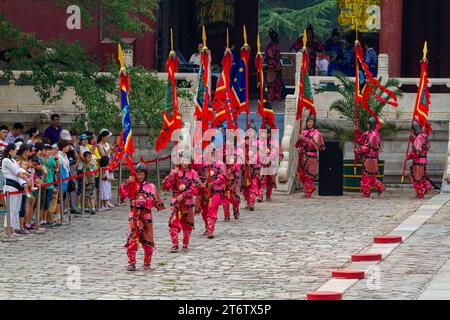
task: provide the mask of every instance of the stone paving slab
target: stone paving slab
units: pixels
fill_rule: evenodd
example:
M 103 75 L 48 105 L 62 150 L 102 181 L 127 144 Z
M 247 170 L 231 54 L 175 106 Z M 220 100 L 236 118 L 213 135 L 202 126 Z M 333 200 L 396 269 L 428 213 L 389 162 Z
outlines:
M 418 230 L 401 244 L 384 260 L 376 266 L 379 270 L 377 279 L 379 286 L 370 288 L 362 280 L 345 292 L 344 299 L 362 299 L 366 300 L 379 299 L 418 299 L 422 300 L 435 299 L 450 299 L 450 264 L 448 260 L 450 253 L 450 203 L 447 203 L 429 220 L 422 225 Z M 441 203 L 445 198 L 440 198 Z
M 396 190 L 387 192 L 384 198 L 364 199 L 355 194 L 349 194 L 343 197 L 319 197 L 309 200 L 302 198 L 300 194 L 288 196 L 276 195 L 273 202 L 259 205 L 254 213 L 241 210 L 242 220 L 223 223 L 223 213 L 219 214 L 216 238 L 211 240 L 204 238 L 201 218 L 196 216 L 196 229 L 193 234 L 190 252 L 171 254 L 167 251 L 171 246 L 167 225 L 169 214 L 168 210 L 154 214 L 155 241 L 157 246 L 150 271 L 142 271 L 142 251 L 138 253 L 139 269 L 136 273 L 127 273 L 126 268 L 126 257 L 124 247 L 127 225 L 127 210 L 122 208 L 98 214 L 89 219 L 74 219 L 71 226 L 50 229 L 43 235 L 30 235 L 20 242 L 12 243 L 0 243 L 0 297 L 4 299 L 52 298 L 63 299 L 227 299 L 304 299 L 308 291 L 315 291 L 329 279 L 332 271 L 340 269 L 349 263 L 350 255 L 368 246 L 375 236 L 390 232 L 419 208 L 424 203 L 411 200 L 412 190 Z M 80 287 L 77 287 L 76 277 L 68 268 L 80 271 Z

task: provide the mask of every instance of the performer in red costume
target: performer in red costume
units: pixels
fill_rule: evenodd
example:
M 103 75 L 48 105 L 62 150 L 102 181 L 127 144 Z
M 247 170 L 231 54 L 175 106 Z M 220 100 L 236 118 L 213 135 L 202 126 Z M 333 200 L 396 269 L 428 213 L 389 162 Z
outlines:
M 239 182 L 240 176 L 241 164 L 237 163 L 236 151 L 235 153 L 234 164 L 226 164 L 226 176 L 227 182 L 225 190 L 225 194 L 222 200 L 222 204 L 224 212 L 225 218 L 225 222 L 230 222 L 230 202 L 233 208 L 233 213 L 235 220 L 238 220 L 240 216 L 239 210 L 240 200 L 240 186 Z
M 299 153 L 298 166 L 298 178 L 304 186 L 304 198 L 311 198 L 316 188 L 314 182 L 318 176 L 318 156 L 319 152 L 325 150 L 324 140 L 320 132 L 315 127 L 316 118 L 312 115 L 309 115 L 306 121 L 306 128 L 301 133 L 300 139 L 295 143 Z
M 129 213 L 128 240 L 125 246 L 128 258 L 128 271 L 136 271 L 136 253 L 141 242 L 144 252 L 144 270 L 150 269 L 151 259 L 155 246 L 153 238 L 153 224 L 152 209 L 156 207 L 158 211 L 165 209 L 158 191 L 155 185 L 147 181 L 148 169 L 143 163 L 139 163 L 135 168 L 135 174 L 131 175 L 129 179 L 121 186 L 120 190 L 122 199 L 131 198 L 131 209 Z
M 413 134 L 410 138 L 411 140 L 412 150 L 408 156 L 408 160 L 414 160 L 410 168 L 410 178 L 414 188 L 416 192 L 416 199 L 424 199 L 424 195 L 430 192 L 433 188 L 433 186 L 430 182 L 427 176 L 426 169 L 428 161 L 427 160 L 427 155 L 430 149 L 429 134 L 430 128 L 428 124 L 426 124 L 423 131 L 418 122 L 414 122 L 412 129 Z
M 279 160 L 280 156 L 277 150 L 275 150 L 272 141 L 271 127 L 267 124 L 264 129 L 266 130 L 267 135 L 265 136 L 261 135 L 261 139 L 267 139 L 267 146 L 265 164 L 261 164 L 262 170 L 269 170 L 273 163 Z M 268 174 L 264 174 L 261 172 L 260 186 L 259 193 L 258 202 L 262 202 L 264 197 L 264 193 L 266 190 L 266 200 L 270 202 L 273 190 L 276 186 L 276 174 L 272 175 Z M 259 151 L 262 152 L 262 150 Z
M 183 251 L 187 251 L 192 231 L 194 228 L 194 209 L 195 205 L 194 196 L 198 195 L 198 190 L 203 187 L 196 171 L 190 168 L 190 159 L 186 156 L 182 156 L 181 165 L 176 167 L 163 181 L 163 190 L 173 192 L 170 208 L 171 208 L 171 214 L 169 222 L 169 228 L 172 244 L 171 252 L 179 252 L 179 234 L 183 229 Z
M 256 199 L 260 191 L 261 167 L 260 160 L 258 156 L 257 143 L 254 143 L 252 148 L 250 145 L 250 140 L 247 136 L 245 139 L 245 163 L 243 166 L 243 194 L 246 201 L 246 210 L 254 211 Z
M 387 188 L 376 178 L 379 173 L 378 161 L 379 163 L 379 155 L 381 151 L 381 138 L 376 126 L 376 118 L 371 117 L 367 123 L 368 130 L 362 134 L 357 131 L 357 142 L 360 146 L 356 151 L 356 157 L 362 160 L 362 167 L 361 190 L 363 196 L 369 198 L 371 197 L 371 187 L 375 188 L 378 193 L 378 197 L 382 195 Z
M 202 215 L 203 222 L 206 230 L 207 230 L 207 218 L 208 214 L 209 196 L 209 189 L 206 187 L 208 175 L 207 172 L 207 166 L 204 166 L 204 164 L 193 164 L 192 167 L 197 173 L 199 177 L 203 187 L 198 187 L 198 194 L 196 198 L 195 205 L 195 215 Z M 204 235 L 206 235 L 206 231 L 205 231 Z
M 226 186 L 226 167 L 224 163 L 220 160 L 216 160 L 211 164 L 205 164 L 203 168 L 203 180 L 205 180 L 208 191 L 209 197 L 208 205 L 207 226 L 206 230 L 205 235 L 210 239 L 214 238 L 214 234 L 215 226 L 218 216 L 218 209 L 221 204 L 223 199 Z M 216 154 L 215 148 L 213 148 L 211 152 L 211 157 L 214 158 Z

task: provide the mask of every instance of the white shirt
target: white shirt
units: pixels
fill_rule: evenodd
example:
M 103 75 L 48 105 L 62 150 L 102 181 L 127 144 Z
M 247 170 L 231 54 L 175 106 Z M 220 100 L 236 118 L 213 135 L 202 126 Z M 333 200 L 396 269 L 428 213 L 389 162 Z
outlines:
M 26 171 L 19 166 L 19 165 L 14 159 L 4 158 L 2 161 L 2 172 L 5 179 L 8 179 L 13 180 L 19 182 L 19 179 L 18 174 L 21 172 L 26 173 Z
M 318 71 L 328 71 L 329 63 L 328 59 L 324 58 L 319 59 L 318 57 L 316 62 Z
M 85 152 L 89 151 L 90 152 L 89 148 L 86 146 L 80 145 L 78 146 L 80 153 L 79 151 L 79 155 L 83 158 Z M 77 170 L 82 171 L 84 166 L 84 162 L 79 160 L 77 166 Z
M 70 162 L 67 156 L 64 152 L 60 151 L 58 153 L 58 157 L 61 168 L 63 166 L 66 170 L 67 174 L 70 175 Z
M 196 53 L 192 55 L 189 61 L 189 63 L 193 64 L 201 66 L 199 65 L 201 65 L 200 54 Z
M 0 141 L 0 170 L 2 166 L 2 164 L 1 164 L 3 157 L 3 150 L 6 148 L 7 144 L 5 141 L 1 140 Z
M 14 143 L 17 138 L 22 138 L 23 140 L 23 135 L 20 135 L 16 137 L 13 136 L 12 132 L 9 132 L 5 140 L 8 144 Z

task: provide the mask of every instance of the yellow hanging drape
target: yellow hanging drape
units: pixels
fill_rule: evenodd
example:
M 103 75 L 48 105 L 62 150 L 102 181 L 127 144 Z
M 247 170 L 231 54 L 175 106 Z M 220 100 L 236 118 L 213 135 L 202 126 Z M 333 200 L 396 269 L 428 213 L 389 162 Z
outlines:
M 235 23 L 235 0 L 196 0 L 196 5 L 197 13 L 196 15 L 198 28 L 204 25 L 209 29 L 211 29 L 207 26 L 216 24 L 220 25 L 233 27 Z
M 361 32 L 374 32 L 379 31 L 380 10 L 381 0 L 338 0 L 339 15 L 337 20 L 340 26 L 347 31 L 357 29 Z

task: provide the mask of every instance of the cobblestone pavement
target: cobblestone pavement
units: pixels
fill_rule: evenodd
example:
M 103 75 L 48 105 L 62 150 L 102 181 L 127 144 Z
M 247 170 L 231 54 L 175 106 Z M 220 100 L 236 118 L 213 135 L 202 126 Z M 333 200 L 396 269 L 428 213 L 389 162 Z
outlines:
M 439 270 L 444 266 L 448 260 L 450 255 L 450 202 L 445 205 L 427 222 L 379 264 L 380 272 L 379 288 L 369 290 L 365 281 L 360 281 L 347 291 L 345 291 L 344 299 L 408 299 L 408 300 L 420 298 L 422 299 L 443 297 L 443 293 L 447 293 L 449 299 L 450 297 L 450 289 L 440 294 L 432 289 L 435 288 L 433 282 L 431 288 L 433 292 L 420 296 L 423 291 L 427 288 L 433 279 L 441 282 L 445 280 L 450 284 L 450 274 L 444 270 Z M 433 277 L 438 273 L 439 278 Z M 439 287 L 439 291 L 445 288 Z
M 347 263 L 351 254 L 358 252 L 371 243 L 373 236 L 391 231 L 418 208 L 423 202 L 411 200 L 411 190 L 391 190 L 381 199 L 375 198 L 368 200 L 352 194 L 341 197 L 320 197 L 310 200 L 303 199 L 300 194 L 289 196 L 276 194 L 272 203 L 258 204 L 256 211 L 251 213 L 241 209 L 241 220 L 224 223 L 220 213 L 215 240 L 206 239 L 201 235 L 204 231 L 201 218 L 197 217 L 189 253 L 169 254 L 170 242 L 167 225 L 169 213 L 165 211 L 154 215 L 156 249 L 150 271 L 142 271 L 142 249 L 139 253 L 139 270 L 133 274 L 126 271 L 126 256 L 124 248 L 127 224 L 126 208 L 97 214 L 89 219 L 74 219 L 70 226 L 48 230 L 45 235 L 30 235 L 20 241 L 12 243 L 0 243 L 0 299 L 143 299 L 170 298 L 183 299 L 304 299 L 307 291 L 317 289 L 330 278 L 331 272 Z M 401 259 L 410 258 L 411 280 L 420 278 L 415 269 L 423 270 L 424 266 L 436 263 L 426 259 L 416 260 L 422 255 L 427 256 L 430 247 L 418 241 L 412 248 L 418 252 L 408 257 L 409 249 Z M 435 249 L 448 254 L 448 248 L 437 248 L 446 235 L 446 228 L 437 226 L 440 220 L 429 226 L 437 228 Z M 69 276 L 78 267 L 81 273 L 80 288 Z

